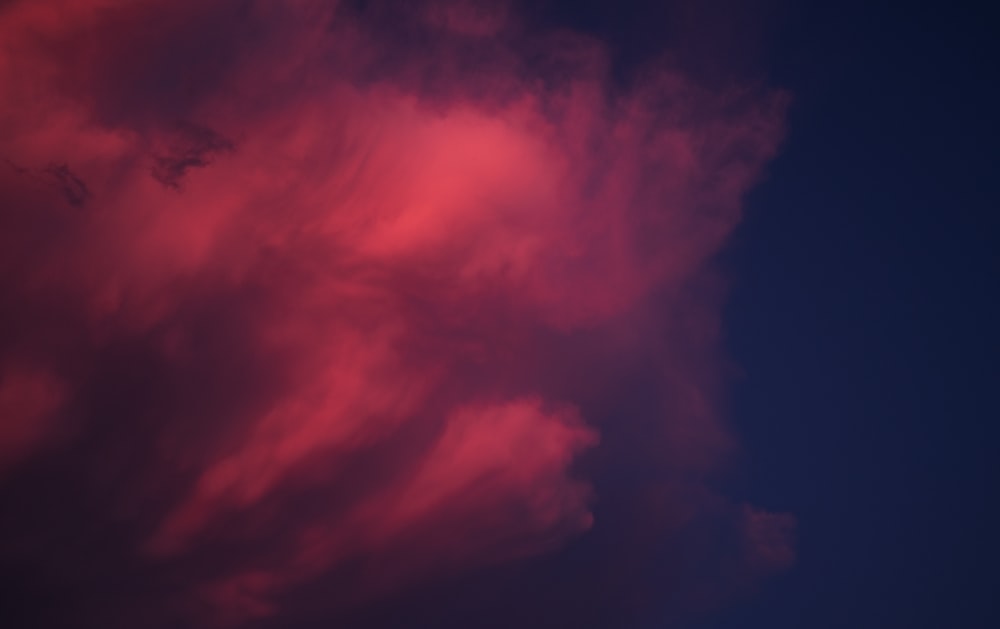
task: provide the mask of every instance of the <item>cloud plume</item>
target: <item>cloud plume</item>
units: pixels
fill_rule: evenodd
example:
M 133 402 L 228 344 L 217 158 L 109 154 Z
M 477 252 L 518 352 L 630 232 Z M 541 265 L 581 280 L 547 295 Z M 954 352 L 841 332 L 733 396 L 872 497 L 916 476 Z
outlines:
M 1 526 L 0 552 L 29 567 L 48 591 L 67 592 L 57 610 L 42 604 L 20 613 L 53 626 L 292 626 L 313 616 L 345 620 L 429 584 L 554 556 L 590 539 L 603 564 L 637 593 L 649 570 L 639 558 L 709 522 L 735 550 L 721 559 L 740 582 L 790 564 L 790 519 L 728 502 L 709 487 L 736 447 L 721 418 L 720 283 L 709 264 L 739 220 L 741 200 L 780 141 L 785 98 L 759 89 L 708 89 L 659 60 L 626 84 L 613 80 L 607 50 L 584 35 L 527 28 L 510 5 L 436 2 L 416 4 L 244 1 L 13 0 L 0 6 L 0 312 L 0 491 L 16 514 Z M 575 576 L 564 586 L 613 593 L 616 587 Z M 685 580 L 690 559 L 676 559 L 675 580 Z M 713 597 L 734 583 L 712 583 Z

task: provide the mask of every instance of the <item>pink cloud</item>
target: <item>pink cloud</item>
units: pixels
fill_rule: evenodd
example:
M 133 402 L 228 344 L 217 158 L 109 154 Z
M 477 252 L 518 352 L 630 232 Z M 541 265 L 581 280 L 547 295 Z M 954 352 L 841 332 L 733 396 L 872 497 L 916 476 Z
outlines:
M 446 33 L 425 50 L 401 47 L 372 21 L 326 3 L 51 2 L 7 2 L 0 10 L 0 134 L 3 138 L 0 300 L 16 314 L 0 339 L 2 355 L 31 356 L 31 371 L 7 362 L 0 386 L 0 459 L 13 466 L 39 450 L 47 435 L 68 426 L 85 436 L 97 420 L 144 426 L 141 483 L 115 497 L 144 532 L 131 549 L 145 566 L 165 570 L 229 544 L 240 547 L 179 588 L 181 599 L 201 601 L 198 617 L 227 625 L 282 613 L 281 596 L 361 556 L 369 567 L 348 591 L 357 601 L 389 594 L 424 578 L 538 555 L 587 534 L 598 495 L 577 465 L 586 452 L 601 451 L 602 420 L 629 424 L 628 415 L 601 419 L 592 407 L 614 403 L 618 364 L 631 368 L 651 352 L 665 393 L 657 429 L 638 436 L 637 453 L 662 452 L 663 466 L 695 477 L 722 464 L 733 443 L 718 414 L 718 304 L 706 267 L 739 221 L 741 200 L 780 141 L 784 98 L 777 94 L 709 91 L 661 62 L 626 90 L 612 87 L 602 46 L 571 34 L 531 39 L 506 13 L 479 13 L 468 3 L 428 4 L 425 26 Z M 111 351 L 139 346 L 158 374 L 147 385 L 161 396 L 135 399 L 120 416 L 95 418 L 87 405 Z M 746 511 L 746 538 L 761 562 L 789 564 L 785 517 Z M 536 70 L 520 54 L 525 46 L 544 53 Z M 303 495 L 312 502 L 301 514 L 288 510 Z M 470 46 L 484 58 L 478 65 L 463 63 Z M 677 510 L 697 508 L 674 497 Z

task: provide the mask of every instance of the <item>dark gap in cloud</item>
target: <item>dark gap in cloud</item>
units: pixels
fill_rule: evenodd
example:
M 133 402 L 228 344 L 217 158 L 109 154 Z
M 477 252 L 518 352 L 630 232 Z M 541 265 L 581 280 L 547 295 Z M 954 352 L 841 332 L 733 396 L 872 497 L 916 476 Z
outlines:
M 16 164 L 8 159 L 4 158 L 3 160 L 6 165 L 16 173 L 20 175 L 28 174 L 29 170 Z
M 64 164 L 51 164 L 42 171 L 46 174 L 55 179 L 55 183 L 61 193 L 69 204 L 75 207 L 83 207 L 90 198 L 91 194 L 86 184 L 69 169 L 68 165 Z
M 182 179 L 190 169 L 207 167 L 218 154 L 235 150 L 234 143 L 210 129 L 190 123 L 182 123 L 177 126 L 168 154 L 156 157 L 154 166 L 151 173 L 154 178 L 165 186 L 179 190 Z

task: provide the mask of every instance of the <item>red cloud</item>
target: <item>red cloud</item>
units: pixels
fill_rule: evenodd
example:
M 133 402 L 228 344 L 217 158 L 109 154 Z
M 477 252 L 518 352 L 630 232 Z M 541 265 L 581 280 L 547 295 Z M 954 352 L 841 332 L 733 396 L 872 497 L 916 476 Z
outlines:
M 64 396 L 62 383 L 53 375 L 45 371 L 33 370 L 13 365 L 6 365 L 6 369 L 0 376 L 0 415 L 3 419 L 3 429 L 0 433 L 0 464 L 13 462 L 40 445 L 53 420 L 55 412 L 62 403 Z
M 425 577 L 535 555 L 581 535 L 591 526 L 595 492 L 573 462 L 599 445 L 602 422 L 611 422 L 655 468 L 695 478 L 721 464 L 730 443 L 713 403 L 718 372 L 715 298 L 705 269 L 739 219 L 740 201 L 781 139 L 782 97 L 771 94 L 710 91 L 663 65 L 627 89 L 612 87 L 601 45 L 567 34 L 534 40 L 511 26 L 505 11 L 478 13 L 468 4 L 434 3 L 410 31 L 320 2 L 52 2 L 7 2 L 0 10 L 0 132 L 3 138 L 0 298 L 11 314 L 0 339 L 0 455 L 8 466 L 40 450 L 48 434 L 68 434 L 61 448 L 140 449 L 135 482 L 118 483 L 113 501 L 133 517 L 135 560 L 147 570 L 168 572 L 201 556 L 209 567 L 164 590 L 163 600 L 201 601 L 198 616 L 229 624 L 279 614 L 285 593 L 355 560 L 367 566 L 334 604 L 383 595 Z M 651 356 L 663 393 L 659 424 L 630 424 L 629 411 L 613 412 L 620 376 Z M 785 520 L 746 510 L 746 535 L 759 561 L 784 565 L 789 561 Z M 127 390 L 109 364 L 140 358 L 143 381 Z M 676 498 L 672 510 L 697 510 L 696 503 Z

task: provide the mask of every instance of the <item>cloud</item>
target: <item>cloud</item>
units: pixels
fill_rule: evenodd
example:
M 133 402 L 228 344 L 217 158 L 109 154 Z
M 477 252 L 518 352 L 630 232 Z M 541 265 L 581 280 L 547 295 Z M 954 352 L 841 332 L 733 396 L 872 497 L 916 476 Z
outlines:
M 4 430 L 0 434 L 0 462 L 6 463 L 17 460 L 26 453 L 40 445 L 56 411 L 61 404 L 64 396 L 62 383 L 53 375 L 44 371 L 18 365 L 5 365 L 0 384 L 0 414 L 4 419 Z
M 429 583 L 562 551 L 568 544 L 617 538 L 633 549 L 629 508 L 650 514 L 648 541 L 679 540 L 684 527 L 707 515 L 730 523 L 750 549 L 726 561 L 781 567 L 791 563 L 788 517 L 720 507 L 707 482 L 735 447 L 718 411 L 721 370 L 718 327 L 721 292 L 709 264 L 739 220 L 741 200 L 779 144 L 785 98 L 765 91 L 708 89 L 660 61 L 628 87 L 613 83 L 603 46 L 574 33 L 531 34 L 512 18 L 510 6 L 477 12 L 467 3 L 429 3 L 413 15 L 378 2 L 368 9 L 322 2 L 47 1 L 0 5 L 0 156 L 16 167 L 0 171 L 0 307 L 0 453 L 3 490 L 19 513 L 0 536 L 51 582 L 70 592 L 67 615 L 95 626 L 292 622 L 296 595 L 329 585 L 316 608 L 335 618 Z M 57 507 L 44 506 L 43 489 L 77 497 Z M 622 492 L 622 474 L 646 489 Z

